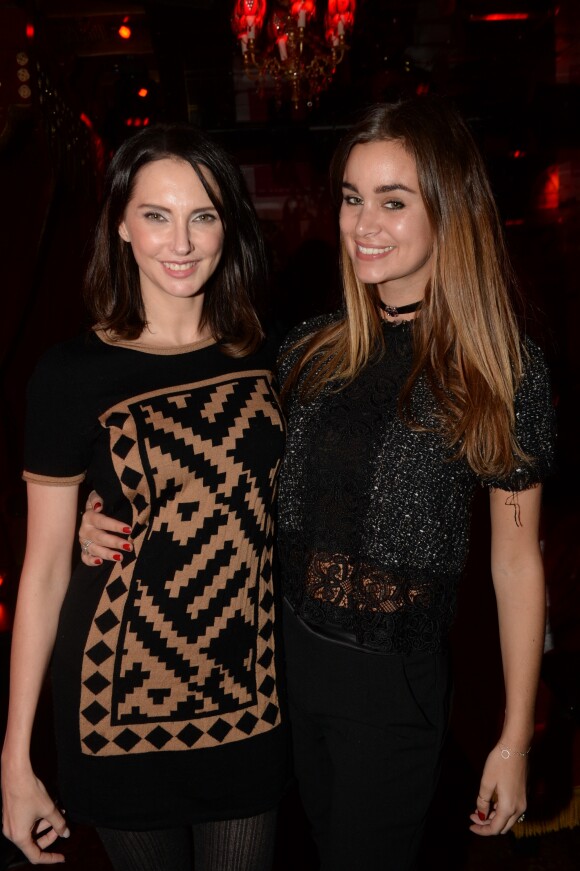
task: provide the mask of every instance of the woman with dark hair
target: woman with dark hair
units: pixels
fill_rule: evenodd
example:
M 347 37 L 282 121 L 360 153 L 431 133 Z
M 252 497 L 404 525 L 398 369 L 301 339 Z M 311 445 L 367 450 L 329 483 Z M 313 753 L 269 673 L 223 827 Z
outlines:
M 43 676 L 51 658 L 59 770 L 59 802 L 70 820 L 96 826 L 115 869 L 192 869 L 211 871 L 269 871 L 273 854 L 276 807 L 288 781 L 288 751 L 285 718 L 281 707 L 272 548 L 277 473 L 283 449 L 284 423 L 271 378 L 276 348 L 265 338 L 251 300 L 265 280 L 265 256 L 259 225 L 239 171 L 220 147 L 186 125 L 164 125 L 145 130 L 121 145 L 110 166 L 84 294 L 95 324 L 90 333 L 52 348 L 39 363 L 30 384 L 24 474 L 28 488 L 28 538 L 14 625 L 9 716 L 2 760 L 4 832 L 35 865 L 65 860 L 47 849 L 68 832 L 66 820 L 33 772 L 29 755 L 30 737 Z M 97 559 L 98 571 L 70 567 L 80 482 L 95 481 L 122 529 L 133 533 L 126 561 Z M 91 555 L 91 542 L 83 542 L 83 552 Z
M 488 488 L 492 530 L 491 565 L 497 602 L 506 695 L 505 721 L 497 743 L 488 754 L 471 818 L 471 830 L 480 836 L 506 833 L 525 811 L 527 756 L 534 727 L 534 705 L 544 638 L 545 589 L 538 535 L 542 481 L 550 471 L 553 453 L 553 414 L 548 374 L 540 349 L 519 332 L 510 297 L 515 285 L 483 161 L 464 121 L 445 101 L 427 97 L 372 107 L 341 141 L 332 162 L 331 179 L 340 222 L 344 309 L 299 325 L 287 339 L 278 363 L 289 433 L 280 480 L 278 539 L 285 602 L 284 633 L 295 770 L 324 871 L 408 871 L 416 867 L 424 825 L 437 782 L 450 707 L 449 632 L 455 612 L 458 582 L 466 560 L 472 499 L 478 486 Z M 120 529 L 96 511 L 87 511 L 80 531 L 115 550 L 123 547 Z M 121 556 L 102 547 L 98 557 Z

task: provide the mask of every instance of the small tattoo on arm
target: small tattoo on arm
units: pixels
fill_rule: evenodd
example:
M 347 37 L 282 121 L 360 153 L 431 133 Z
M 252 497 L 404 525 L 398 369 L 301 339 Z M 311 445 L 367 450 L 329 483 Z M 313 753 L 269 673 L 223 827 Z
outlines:
M 514 520 L 517 527 L 522 527 L 521 516 L 521 511 L 517 492 L 511 491 L 504 505 L 513 507 L 514 511 Z

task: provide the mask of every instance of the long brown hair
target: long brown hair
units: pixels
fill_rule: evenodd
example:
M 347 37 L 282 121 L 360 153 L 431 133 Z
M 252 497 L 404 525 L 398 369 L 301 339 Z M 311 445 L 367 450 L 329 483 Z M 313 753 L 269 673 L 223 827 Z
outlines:
M 121 339 L 137 339 L 146 327 L 146 317 L 140 287 L 138 268 L 130 244 L 120 238 L 118 230 L 134 188 L 138 171 L 149 163 L 166 158 L 174 158 L 191 164 L 220 217 L 224 231 L 224 246 L 219 265 L 205 286 L 203 320 L 226 353 L 232 356 L 244 356 L 254 351 L 263 339 L 263 332 L 252 301 L 263 292 L 266 281 L 267 262 L 261 229 L 241 173 L 224 149 L 201 132 L 186 124 L 161 124 L 144 129 L 124 142 L 113 157 L 106 176 L 101 214 L 97 226 L 93 251 L 85 277 L 84 288 L 85 303 L 96 325 L 113 333 Z M 202 167 L 210 171 L 218 187 L 215 192 L 202 171 Z
M 484 477 L 508 474 L 524 456 L 515 437 L 514 397 L 523 369 L 521 340 L 511 300 L 516 285 L 483 159 L 467 126 L 457 110 L 442 98 L 424 97 L 371 107 L 341 140 L 331 162 L 331 187 L 336 206 L 340 207 L 345 166 L 353 146 L 378 141 L 398 141 L 415 158 L 420 190 L 433 232 L 433 266 L 420 313 L 414 323 L 414 362 L 400 399 L 400 410 L 413 428 L 420 427 L 411 414 L 411 394 L 419 376 L 425 374 L 439 405 L 440 430 L 459 458 L 463 456 L 476 472 Z M 296 386 L 303 402 L 314 398 L 328 383 L 335 382 L 338 389 L 356 377 L 382 347 L 383 338 L 377 306 L 377 287 L 360 283 L 342 244 L 340 256 L 345 308 L 344 317 L 305 339 L 303 350 L 284 387 L 284 396 Z

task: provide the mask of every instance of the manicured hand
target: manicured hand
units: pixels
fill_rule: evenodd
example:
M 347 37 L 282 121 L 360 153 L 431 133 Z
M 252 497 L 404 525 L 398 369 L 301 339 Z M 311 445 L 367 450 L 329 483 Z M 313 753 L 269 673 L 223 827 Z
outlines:
M 124 554 L 133 551 L 133 546 L 128 537 L 131 532 L 131 528 L 121 521 L 114 519 L 102 513 L 103 507 L 103 501 L 96 491 L 92 491 L 88 497 L 79 530 L 79 541 L 81 545 L 81 558 L 85 565 L 94 566 L 101 565 L 104 560 L 121 561 Z

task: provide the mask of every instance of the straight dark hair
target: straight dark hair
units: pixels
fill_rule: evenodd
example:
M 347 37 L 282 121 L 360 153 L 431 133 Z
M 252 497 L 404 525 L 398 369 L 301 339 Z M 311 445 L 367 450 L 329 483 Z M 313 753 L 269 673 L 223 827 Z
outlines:
M 241 172 L 224 149 L 202 132 L 186 124 L 160 124 L 144 129 L 123 143 L 114 155 L 106 174 L 101 213 L 97 224 L 92 255 L 86 272 L 83 291 L 86 305 L 96 327 L 106 330 L 119 339 L 130 340 L 139 338 L 147 324 L 137 266 L 130 244 L 120 238 L 119 228 L 133 193 L 138 172 L 149 163 L 168 158 L 186 162 L 193 168 L 221 219 L 224 232 L 223 252 L 217 268 L 205 286 L 202 326 L 206 325 L 225 352 L 231 356 L 246 356 L 258 347 L 264 336 L 254 304 L 264 293 L 267 275 L 267 261 L 261 228 Z M 209 171 L 217 189 L 210 184 L 203 171 Z

